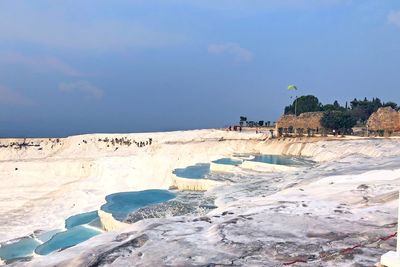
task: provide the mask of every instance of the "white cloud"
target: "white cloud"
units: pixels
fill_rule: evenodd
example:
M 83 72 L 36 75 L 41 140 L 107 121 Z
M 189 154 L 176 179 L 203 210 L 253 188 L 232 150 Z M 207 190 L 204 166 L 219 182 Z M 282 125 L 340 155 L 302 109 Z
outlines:
M 11 64 L 16 64 L 25 66 L 34 69 L 35 71 L 50 72 L 55 72 L 63 74 L 69 76 L 89 76 L 79 71 L 57 58 L 53 57 L 45 56 L 46 57 L 30 56 L 14 52 L 4 52 L 0 54 L 0 63 Z
M 394 26 L 400 27 L 400 11 L 391 11 L 388 15 L 387 20 L 389 24 L 396 25 Z
M 73 82 L 65 83 L 67 82 L 62 83 L 58 86 L 59 91 L 67 93 L 74 92 L 79 92 L 84 94 L 91 98 L 95 98 L 100 99 L 103 95 L 103 91 L 89 82 L 87 81 L 75 81 L 77 82 Z
M 0 103 L 5 105 L 22 106 L 29 106 L 34 104 L 34 102 L 30 99 L 16 91 L 4 86 L 0 85 Z
M 208 47 L 208 52 L 211 54 L 221 54 L 226 53 L 231 55 L 234 56 L 235 60 L 240 61 L 248 62 L 252 60 L 253 58 L 253 53 L 249 50 L 241 47 L 239 44 L 235 43 L 223 43 L 221 44 L 210 44 Z

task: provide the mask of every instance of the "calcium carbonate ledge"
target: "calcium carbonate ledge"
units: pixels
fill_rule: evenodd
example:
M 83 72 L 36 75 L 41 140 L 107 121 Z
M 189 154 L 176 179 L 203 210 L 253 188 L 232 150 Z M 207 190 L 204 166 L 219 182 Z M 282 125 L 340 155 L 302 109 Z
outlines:
M 213 162 L 211 162 L 210 165 L 210 171 L 217 172 L 233 172 L 239 170 L 238 166 L 241 164 L 237 165 L 221 164 Z
M 172 179 L 173 185 L 172 187 L 179 189 L 177 190 L 198 191 L 206 191 L 214 187 L 222 184 L 223 183 L 217 181 L 206 179 L 191 179 L 179 177 L 175 176 L 177 175 L 172 175 L 173 177 Z
M 294 171 L 298 168 L 294 167 L 274 164 L 260 162 L 250 161 L 244 161 L 240 166 L 240 168 L 245 169 L 258 171 L 267 172 L 287 172 Z
M 98 210 L 98 215 L 100 219 L 102 229 L 107 232 L 119 230 L 127 227 L 129 224 L 121 222 L 117 220 L 113 217 L 111 213 L 106 212 L 102 210 Z

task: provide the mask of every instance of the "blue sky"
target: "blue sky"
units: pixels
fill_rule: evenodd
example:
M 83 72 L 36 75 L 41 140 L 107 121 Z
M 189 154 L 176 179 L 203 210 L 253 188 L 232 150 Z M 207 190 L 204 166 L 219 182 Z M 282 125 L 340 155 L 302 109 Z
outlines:
M 400 102 L 400 78 L 398 65 L 400 61 L 400 1 L 396 0 L 262 0 L 212 0 L 193 1 L 187 0 L 89 1 L 33 1 L 5 0 L 0 2 L 0 136 L 62 136 L 81 133 L 100 132 L 127 132 L 156 131 L 225 126 L 236 121 L 241 114 L 255 120 L 276 120 L 290 100 L 290 93 L 286 90 L 287 84 L 296 84 L 299 89 L 298 94 L 315 94 L 324 104 L 336 100 L 343 104 L 350 99 L 378 96 L 385 101 Z

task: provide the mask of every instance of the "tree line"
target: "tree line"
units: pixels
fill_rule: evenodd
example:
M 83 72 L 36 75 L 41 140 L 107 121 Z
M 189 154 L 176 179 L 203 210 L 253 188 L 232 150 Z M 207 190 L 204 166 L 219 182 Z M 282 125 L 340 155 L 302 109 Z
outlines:
M 269 121 L 266 121 L 262 120 L 256 121 L 248 120 L 247 117 L 243 116 L 240 116 L 239 124 L 240 126 L 253 127 L 264 127 L 262 126 L 268 127 L 272 126 L 273 122 Z
M 355 98 L 350 104 L 346 102 L 345 106 L 341 106 L 338 101 L 334 101 L 333 104 L 322 104 L 316 96 L 310 95 L 302 96 L 293 101 L 293 103 L 285 107 L 284 112 L 285 115 L 298 113 L 296 115 L 307 112 L 325 112 L 321 120 L 321 124 L 325 129 L 347 132 L 357 124 L 361 124 L 365 125 L 369 117 L 381 107 L 391 107 L 399 112 L 400 107 L 394 102 L 390 101 L 385 103 L 378 98 L 372 98 L 372 101 L 365 98 L 363 100 Z

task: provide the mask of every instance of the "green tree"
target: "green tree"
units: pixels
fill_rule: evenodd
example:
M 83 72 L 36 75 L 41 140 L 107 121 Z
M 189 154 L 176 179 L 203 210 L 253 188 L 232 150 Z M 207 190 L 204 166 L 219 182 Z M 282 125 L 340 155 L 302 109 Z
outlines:
M 247 117 L 243 116 L 240 116 L 240 123 L 239 121 L 240 126 L 243 126 L 244 122 L 247 122 Z
M 256 127 L 258 124 L 254 121 L 246 121 L 247 126 L 250 127 Z
M 285 111 L 284 109 L 285 114 L 295 114 L 295 110 L 297 114 L 298 115 L 307 112 L 312 112 L 321 111 L 322 107 L 322 104 L 320 103 L 318 98 L 312 95 L 305 95 L 307 96 L 302 96 L 293 101 L 294 102 L 290 105 L 285 107 Z
M 338 102 L 338 101 L 335 100 L 333 104 L 327 104 L 322 106 L 322 110 L 325 111 L 345 111 L 346 109 L 346 108 L 341 106 Z
M 333 106 L 337 109 L 341 108 L 341 107 L 337 100 L 335 100 L 333 104 Z
M 382 104 L 384 105 L 381 106 L 386 107 L 391 107 L 396 110 L 398 110 L 398 105 L 395 103 L 391 101 L 387 102 Z
M 325 104 L 327 105 L 324 105 L 322 109 L 324 110 L 322 111 L 333 111 L 337 110 L 334 105 L 330 104 Z
M 345 111 L 328 111 L 324 113 L 324 115 L 321 120 L 321 125 L 326 129 L 331 130 L 335 130 L 337 133 L 339 130 L 343 133 L 349 132 L 350 129 L 355 126 L 356 122 L 355 118 L 350 114 L 352 113 Z
M 354 100 L 350 102 L 351 106 L 351 113 L 354 118 L 358 121 L 362 122 L 366 122 L 373 112 L 376 112 L 381 106 L 382 108 L 382 103 L 380 99 L 378 98 L 373 98 L 371 101 L 366 98 L 363 99 L 365 100 L 360 100 L 354 99 Z

